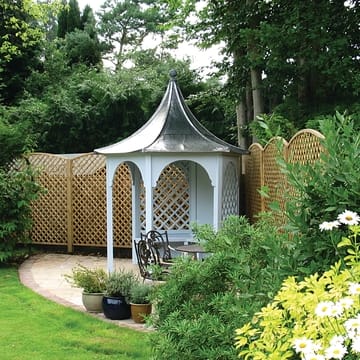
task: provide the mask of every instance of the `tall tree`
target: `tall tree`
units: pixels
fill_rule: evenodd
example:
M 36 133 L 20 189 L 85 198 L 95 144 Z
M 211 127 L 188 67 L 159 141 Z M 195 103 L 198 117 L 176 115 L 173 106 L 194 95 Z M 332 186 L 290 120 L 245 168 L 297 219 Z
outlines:
M 30 1 L 20 0 L 15 1 L 5 0 L 0 3 L 0 18 L 1 16 L 0 28 L 0 100 L 7 104 L 14 102 L 17 97 L 21 94 L 24 80 L 35 67 L 39 66 L 39 56 L 43 35 L 42 30 L 37 22 L 35 9 Z
M 127 57 L 129 51 L 137 50 L 143 43 L 146 36 L 150 34 L 162 33 L 161 25 L 165 23 L 165 17 L 162 4 L 151 0 L 106 0 L 99 13 L 99 32 L 104 38 L 108 47 L 108 59 L 113 62 L 117 69 L 120 69 Z
M 62 0 L 63 7 L 58 16 L 58 37 L 64 38 L 66 34 L 71 32 L 77 29 L 81 29 L 81 16 L 78 1 L 76 0 L 69 0 L 69 3 L 67 3 L 67 0 Z
M 291 2 L 284 0 L 263 1 L 259 0 L 208 0 L 202 8 L 197 7 L 197 1 L 172 0 L 168 3 L 181 10 L 178 25 L 186 28 L 189 37 L 197 39 L 203 47 L 221 42 L 225 43 L 224 51 L 227 56 L 221 65 L 228 76 L 232 95 L 237 105 L 238 124 L 242 127 L 249 121 L 253 121 L 260 112 L 278 111 L 297 122 L 297 126 L 302 126 L 302 121 L 316 112 L 346 101 L 355 101 L 359 82 L 359 20 L 360 8 L 358 0 L 341 1 L 325 0 L 313 0 L 305 2 Z M 239 143 L 242 134 L 239 130 Z

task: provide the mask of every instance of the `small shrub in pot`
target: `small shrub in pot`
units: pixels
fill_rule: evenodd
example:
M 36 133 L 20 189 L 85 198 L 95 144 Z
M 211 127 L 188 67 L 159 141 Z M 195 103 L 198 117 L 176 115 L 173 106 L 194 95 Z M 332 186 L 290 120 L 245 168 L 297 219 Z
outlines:
M 106 282 L 105 291 L 105 295 L 103 299 L 103 309 L 104 315 L 108 318 L 115 320 L 119 320 L 126 319 L 130 318 L 131 314 L 130 305 L 129 303 L 130 299 L 130 292 L 132 287 L 138 280 L 136 275 L 123 269 L 120 269 L 109 274 Z

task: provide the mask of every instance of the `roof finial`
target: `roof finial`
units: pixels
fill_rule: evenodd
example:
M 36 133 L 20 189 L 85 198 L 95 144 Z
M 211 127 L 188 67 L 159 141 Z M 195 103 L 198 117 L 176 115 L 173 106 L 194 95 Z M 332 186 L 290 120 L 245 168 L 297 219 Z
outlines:
M 177 76 L 177 73 L 175 69 L 171 69 L 169 73 L 171 80 L 175 81 Z

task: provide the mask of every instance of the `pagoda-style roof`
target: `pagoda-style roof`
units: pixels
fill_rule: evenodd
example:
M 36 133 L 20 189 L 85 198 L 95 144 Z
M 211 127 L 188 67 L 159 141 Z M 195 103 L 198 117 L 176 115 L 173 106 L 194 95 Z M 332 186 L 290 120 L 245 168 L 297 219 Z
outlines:
M 176 80 L 176 71 L 172 70 L 170 73 L 170 80 L 167 89 L 159 106 L 150 119 L 137 131 L 128 137 L 114 144 L 94 150 L 97 152 L 106 155 L 124 154 L 138 152 L 167 152 L 174 153 L 182 152 L 193 153 L 208 153 L 212 152 L 221 153 L 231 153 L 246 154 L 247 151 L 232 145 L 218 138 L 204 127 L 195 117 L 185 102 Z

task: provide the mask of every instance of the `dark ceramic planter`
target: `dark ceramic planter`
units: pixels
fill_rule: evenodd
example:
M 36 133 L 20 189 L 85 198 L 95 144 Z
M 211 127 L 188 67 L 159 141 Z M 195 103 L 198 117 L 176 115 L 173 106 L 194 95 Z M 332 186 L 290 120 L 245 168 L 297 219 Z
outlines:
M 113 320 L 118 320 L 129 319 L 131 316 L 131 309 L 130 305 L 126 302 L 124 297 L 116 297 L 104 296 L 102 302 L 103 312 L 105 316 L 106 317 Z

